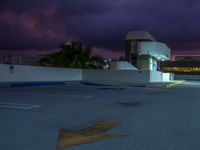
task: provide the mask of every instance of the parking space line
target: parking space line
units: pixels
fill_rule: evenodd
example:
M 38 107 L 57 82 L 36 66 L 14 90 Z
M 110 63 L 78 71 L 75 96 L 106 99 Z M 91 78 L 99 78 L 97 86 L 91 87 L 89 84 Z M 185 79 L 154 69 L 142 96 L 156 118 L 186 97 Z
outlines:
M 42 107 L 42 105 L 27 104 L 15 103 L 9 103 L 1 102 L 0 104 L 0 108 L 8 108 L 23 109 L 32 109 Z
M 71 98 L 87 98 L 85 99 L 90 98 L 94 97 L 93 96 L 89 95 L 78 95 L 66 94 L 48 93 L 49 94 L 45 93 L 34 93 L 34 97 L 37 97 L 35 96 L 40 97 L 52 97 L 54 96 L 59 97 L 57 96 L 63 97 L 63 96 Z M 22 93 L 12 92 L 12 95 L 21 96 L 32 96 L 32 94 L 30 93 Z M 1 93 L 0 91 L 1 96 L 2 95 L 8 96 L 11 92 L 3 92 Z
M 94 96 L 85 96 L 86 99 L 89 99 L 93 97 Z

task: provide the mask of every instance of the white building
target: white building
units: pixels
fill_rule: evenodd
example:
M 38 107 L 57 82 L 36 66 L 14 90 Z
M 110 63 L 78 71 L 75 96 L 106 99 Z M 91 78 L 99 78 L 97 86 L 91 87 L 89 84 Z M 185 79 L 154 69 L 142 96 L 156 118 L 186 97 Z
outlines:
M 128 32 L 125 39 L 126 41 L 126 60 L 137 68 L 141 70 L 157 70 L 157 61 L 162 61 L 169 60 L 171 55 L 171 51 L 169 47 L 165 44 L 161 42 L 157 42 L 155 38 L 149 33 L 144 31 L 130 31 L 132 32 Z

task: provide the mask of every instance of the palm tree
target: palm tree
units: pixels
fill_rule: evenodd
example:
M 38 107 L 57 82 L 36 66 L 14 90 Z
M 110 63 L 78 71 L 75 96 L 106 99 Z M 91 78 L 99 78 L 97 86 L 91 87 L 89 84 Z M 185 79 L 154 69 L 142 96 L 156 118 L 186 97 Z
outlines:
M 91 52 L 92 47 L 93 46 L 89 45 L 82 51 L 81 60 L 81 61 L 83 65 L 82 67 L 85 68 L 94 68 L 92 69 L 98 68 L 102 68 L 104 58 L 98 55 L 92 55 L 92 50 Z
M 55 53 L 49 54 L 43 58 L 39 61 L 39 64 L 43 66 L 61 67 L 72 68 L 102 68 L 104 59 L 100 56 L 96 55 L 92 55 L 91 48 L 92 50 L 92 46 L 90 45 L 85 48 L 82 48 L 82 46 L 78 46 L 60 45 L 61 51 Z

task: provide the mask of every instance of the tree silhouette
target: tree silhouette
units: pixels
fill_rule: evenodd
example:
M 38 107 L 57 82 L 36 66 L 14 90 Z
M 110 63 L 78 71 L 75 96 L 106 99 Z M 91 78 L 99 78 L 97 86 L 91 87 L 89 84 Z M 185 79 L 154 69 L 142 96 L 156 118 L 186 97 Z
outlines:
M 91 52 L 92 47 L 93 46 L 89 45 L 85 48 L 79 45 L 79 46 L 66 45 L 64 44 L 65 45 L 60 45 L 61 50 L 58 52 L 57 52 L 50 54 L 47 55 L 39 61 L 39 65 L 43 66 L 56 67 L 76 68 L 94 68 L 92 69 L 99 68 L 103 68 L 104 62 L 102 57 L 98 55 L 92 55 L 92 50 Z

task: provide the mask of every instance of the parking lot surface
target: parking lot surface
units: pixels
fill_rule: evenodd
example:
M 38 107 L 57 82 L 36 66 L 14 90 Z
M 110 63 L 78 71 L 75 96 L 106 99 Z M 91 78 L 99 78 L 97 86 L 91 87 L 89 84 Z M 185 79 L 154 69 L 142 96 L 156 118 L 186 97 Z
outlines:
M 69 84 L 65 86 L 49 86 L 31 87 L 9 88 L 0 88 L 0 150 L 55 150 L 59 131 L 60 128 L 67 128 L 76 131 L 101 120 L 114 120 L 121 124 L 107 132 L 111 134 L 119 134 L 124 136 L 110 140 L 105 140 L 74 146 L 66 149 L 73 150 L 134 150 L 200 150 L 200 144 L 200 82 L 196 81 L 187 82 L 182 85 L 167 89 L 152 88 L 124 86 L 93 86 L 78 84 Z

